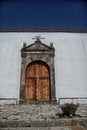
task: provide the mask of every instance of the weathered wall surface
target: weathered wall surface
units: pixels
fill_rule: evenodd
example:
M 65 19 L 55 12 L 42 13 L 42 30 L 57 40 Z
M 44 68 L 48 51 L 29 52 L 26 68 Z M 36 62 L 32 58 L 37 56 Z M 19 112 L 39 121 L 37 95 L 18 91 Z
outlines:
M 26 32 L 22 33 L 10 32 L 8 33 L 0 33 L 0 98 L 17 98 L 19 99 L 20 80 L 21 70 L 21 52 L 20 52 L 24 42 L 28 45 L 34 42 L 34 40 L 32 40 L 32 38 L 38 35 L 39 35 L 45 38 L 45 39 L 40 40 L 45 44 L 50 45 L 50 41 L 51 43 L 52 41 L 55 48 L 55 73 L 56 91 L 56 95 L 57 99 L 61 97 L 87 97 L 87 33 L 61 33 L 51 33 L 53 32 L 45 33 L 47 32 L 41 33 L 29 33 L 31 32 L 25 33 Z

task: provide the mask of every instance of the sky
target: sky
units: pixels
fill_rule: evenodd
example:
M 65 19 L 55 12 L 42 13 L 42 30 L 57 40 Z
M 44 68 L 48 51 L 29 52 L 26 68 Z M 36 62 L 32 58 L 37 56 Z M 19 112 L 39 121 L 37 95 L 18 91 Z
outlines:
M 63 29 L 78 29 L 87 30 L 87 1 L 85 0 L 1 0 L 0 3 L 0 28 L 46 28 Z

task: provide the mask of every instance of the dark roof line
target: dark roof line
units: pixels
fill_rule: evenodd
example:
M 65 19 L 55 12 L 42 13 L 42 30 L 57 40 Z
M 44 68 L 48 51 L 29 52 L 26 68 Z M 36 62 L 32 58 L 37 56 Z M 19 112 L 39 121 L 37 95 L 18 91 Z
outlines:
M 75 29 L 58 29 L 52 28 L 53 29 L 48 28 L 50 29 L 44 28 L 7 28 L 1 29 L 0 27 L 0 32 L 65 32 L 78 33 L 87 33 L 87 30 Z

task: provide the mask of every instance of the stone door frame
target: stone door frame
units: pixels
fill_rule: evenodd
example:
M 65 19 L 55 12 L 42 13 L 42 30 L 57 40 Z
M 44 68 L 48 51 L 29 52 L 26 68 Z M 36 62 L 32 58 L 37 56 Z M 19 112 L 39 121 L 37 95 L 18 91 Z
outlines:
M 56 103 L 55 88 L 55 73 L 54 62 L 55 50 L 52 43 L 51 42 L 50 46 L 46 46 L 48 45 L 42 43 L 38 38 L 34 43 L 28 46 L 27 47 L 25 43 L 24 42 L 23 48 L 21 50 L 22 63 L 21 64 L 21 74 L 20 89 L 20 103 L 25 101 L 25 79 L 26 69 L 29 64 L 36 61 L 40 61 L 46 64 L 47 64 L 48 68 L 49 66 L 50 72 L 50 86 L 51 90 L 50 88 L 51 100 L 50 98 L 49 103 Z

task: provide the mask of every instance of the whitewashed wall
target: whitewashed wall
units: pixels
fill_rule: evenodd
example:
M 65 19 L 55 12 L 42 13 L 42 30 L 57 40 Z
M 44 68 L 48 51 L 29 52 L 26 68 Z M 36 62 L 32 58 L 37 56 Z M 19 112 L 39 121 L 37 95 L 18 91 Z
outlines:
M 44 43 L 48 45 L 50 45 L 50 42 L 53 42 L 55 49 L 55 71 L 56 91 L 56 97 L 57 99 L 63 97 L 87 97 L 87 33 L 68 33 L 64 32 L 58 33 L 51 33 L 53 32 L 48 33 L 44 32 L 45 33 L 29 33 L 31 32 L 25 33 L 26 32 L 22 33 L 10 32 L 9 33 L 5 32 L 6 33 L 0 33 L 0 98 L 17 98 L 19 99 L 20 82 L 21 68 L 21 52 L 20 52 L 24 42 L 28 45 L 34 42 L 34 40 L 32 40 L 32 38 L 39 35 L 45 38 L 45 39 L 40 40 Z M 9 101 L 0 101 L 0 103 L 9 103 Z M 13 102 L 11 101 L 10 101 L 11 103 Z

